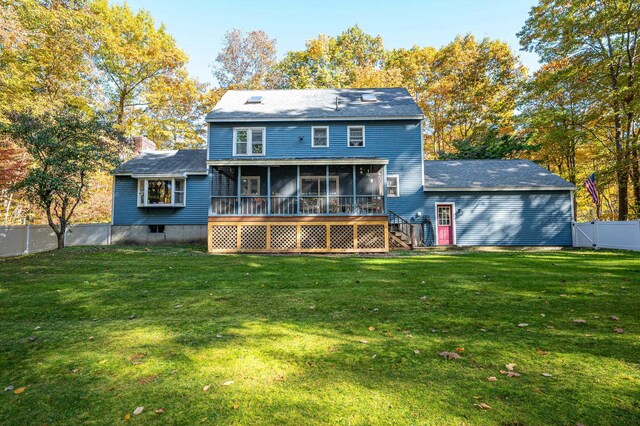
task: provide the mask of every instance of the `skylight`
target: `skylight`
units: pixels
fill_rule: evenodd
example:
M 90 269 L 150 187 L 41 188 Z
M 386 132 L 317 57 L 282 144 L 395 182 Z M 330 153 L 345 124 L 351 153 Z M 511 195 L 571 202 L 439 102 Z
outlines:
M 247 99 L 247 103 L 257 104 L 258 103 L 262 103 L 262 101 L 263 97 L 259 95 L 253 95 L 255 96 L 251 96 Z
M 362 94 L 361 98 L 362 102 L 377 102 L 377 98 L 375 94 L 371 93 L 364 93 L 366 94 Z

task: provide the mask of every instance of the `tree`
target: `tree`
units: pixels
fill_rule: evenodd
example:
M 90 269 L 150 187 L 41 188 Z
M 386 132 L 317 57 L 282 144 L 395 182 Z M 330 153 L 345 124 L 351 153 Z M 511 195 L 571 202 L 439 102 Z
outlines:
M 59 249 L 65 246 L 65 234 L 75 210 L 88 189 L 90 174 L 112 168 L 119 160 L 117 147 L 114 141 L 116 136 L 111 127 L 100 120 L 91 112 L 83 111 L 73 106 L 69 105 L 38 115 L 21 112 L 9 114 L 8 123 L 0 127 L 2 134 L 10 137 L 21 145 L 30 156 L 31 166 L 25 176 L 15 185 L 14 190 L 22 190 L 27 198 L 45 212 L 48 223 L 56 235 Z
M 386 55 L 381 37 L 368 35 L 357 25 L 348 29 L 336 37 L 320 34 L 317 38 L 307 41 L 306 50 L 289 52 L 281 62 L 274 69 L 274 78 L 279 86 L 283 88 L 333 88 L 366 86 L 394 84 L 399 83 L 399 72 L 386 70 L 383 68 Z
M 577 1 L 565 0 L 541 0 L 539 4 L 531 9 L 528 20 L 519 35 L 521 44 L 525 50 L 537 52 L 545 63 L 567 62 L 568 76 L 578 75 L 582 86 L 588 87 L 590 95 L 589 114 L 598 118 L 589 125 L 588 129 L 595 139 L 606 137 L 613 153 L 618 193 L 618 220 L 626 220 L 629 216 L 629 180 L 631 180 L 636 208 L 636 212 L 640 211 L 640 166 L 638 152 L 638 102 L 640 98 L 640 48 L 637 43 L 640 30 L 640 3 L 635 0 L 620 0 L 616 1 L 592 0 Z
M 512 127 L 518 92 L 526 74 L 516 55 L 512 52 L 506 43 L 486 38 L 479 42 L 471 35 L 457 37 L 453 42 L 445 46 L 434 55 L 422 86 L 420 104 L 425 114 L 427 125 L 427 136 L 435 153 L 450 151 L 455 148 L 452 143 L 457 140 L 480 140 L 488 131 L 490 127 L 507 128 Z
M 526 135 L 502 132 L 495 126 L 491 126 L 486 133 L 481 136 L 479 140 L 472 139 L 458 140 L 453 141 L 452 145 L 455 150 L 449 153 L 446 152 L 440 153 L 439 158 L 447 160 L 458 159 L 502 159 L 517 158 L 521 156 L 534 148 L 529 144 L 529 137 Z
M 156 79 L 149 85 L 149 90 L 145 98 L 148 104 L 146 115 L 141 116 L 139 134 L 144 134 L 156 143 L 160 148 L 171 149 L 202 148 L 206 142 L 206 128 L 204 118 L 207 113 L 212 110 L 222 94 L 223 89 L 209 89 L 207 85 L 192 78 L 184 70 L 179 72 L 176 76 L 164 77 Z
M 110 6 L 106 0 L 97 0 L 91 7 L 100 25 L 93 35 L 97 48 L 95 59 L 97 67 L 103 74 L 103 84 L 110 109 L 113 113 L 113 120 L 118 128 L 126 134 L 130 134 L 136 122 L 144 112 L 144 95 L 155 79 L 171 77 L 186 64 L 187 57 L 177 46 L 174 39 L 167 32 L 163 24 L 157 28 L 151 15 L 145 9 L 134 14 L 127 4 Z
M 88 34 L 95 25 L 95 21 L 91 17 L 85 1 L 80 0 L 52 1 L 48 2 L 32 0 L 11 1 L 0 0 L 0 4 L 3 10 L 0 20 L 0 65 L 0 113 L 25 109 L 39 112 L 64 103 L 74 103 L 78 105 L 85 105 L 91 102 L 91 94 L 96 92 L 93 68 L 91 60 L 92 44 Z
M 224 47 L 218 54 L 213 65 L 213 74 L 222 88 L 251 89 L 260 89 L 267 86 L 267 78 L 272 67 L 276 62 L 276 40 L 271 38 L 263 31 L 252 31 L 245 35 L 239 29 L 232 29 L 226 33 L 223 39 Z

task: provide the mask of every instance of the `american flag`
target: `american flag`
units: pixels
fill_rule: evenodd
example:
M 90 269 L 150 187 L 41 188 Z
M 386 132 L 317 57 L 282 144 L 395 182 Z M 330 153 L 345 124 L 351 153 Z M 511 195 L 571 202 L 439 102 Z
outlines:
M 599 205 L 599 196 L 596 184 L 596 178 L 595 173 L 594 171 L 585 181 L 585 186 L 591 197 L 593 201 L 596 205 Z

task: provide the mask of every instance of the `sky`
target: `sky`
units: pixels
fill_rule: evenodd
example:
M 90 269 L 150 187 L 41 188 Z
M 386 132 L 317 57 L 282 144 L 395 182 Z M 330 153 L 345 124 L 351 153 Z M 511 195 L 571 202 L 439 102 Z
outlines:
M 262 30 L 277 41 L 278 58 L 282 58 L 287 51 L 304 49 L 306 40 L 314 38 L 320 33 L 335 36 L 357 23 L 366 33 L 382 36 L 385 48 L 409 48 L 415 45 L 440 47 L 452 41 L 457 34 L 473 33 L 478 38 L 488 37 L 505 41 L 520 57 L 523 64 L 531 71 L 538 69 L 538 56 L 533 53 L 519 51 L 520 47 L 516 33 L 523 27 L 531 7 L 536 4 L 535 0 L 284 0 L 127 0 L 133 10 L 147 9 L 158 24 L 163 23 L 179 45 L 190 57 L 188 68 L 190 73 L 201 81 L 216 84 L 209 67 L 222 47 L 222 38 L 227 30 L 237 28 L 243 31 Z

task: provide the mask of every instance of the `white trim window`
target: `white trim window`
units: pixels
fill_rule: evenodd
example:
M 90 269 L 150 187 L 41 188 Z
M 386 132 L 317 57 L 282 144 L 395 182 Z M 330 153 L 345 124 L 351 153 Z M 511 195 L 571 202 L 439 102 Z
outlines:
M 241 196 L 260 196 L 260 176 L 241 176 Z
M 347 143 L 348 147 L 365 147 L 365 126 L 348 126 L 348 141 Z
M 400 196 L 400 192 L 399 175 L 395 174 L 396 175 L 387 175 L 387 196 L 390 197 L 398 197 Z
M 264 156 L 266 151 L 266 131 L 264 127 L 259 127 L 255 128 L 233 128 L 233 156 Z
M 150 178 L 138 179 L 138 186 L 137 207 L 184 207 L 186 204 L 186 178 L 172 178 L 156 177 Z
M 324 148 L 329 147 L 329 126 L 312 126 L 312 147 L 317 148 Z

